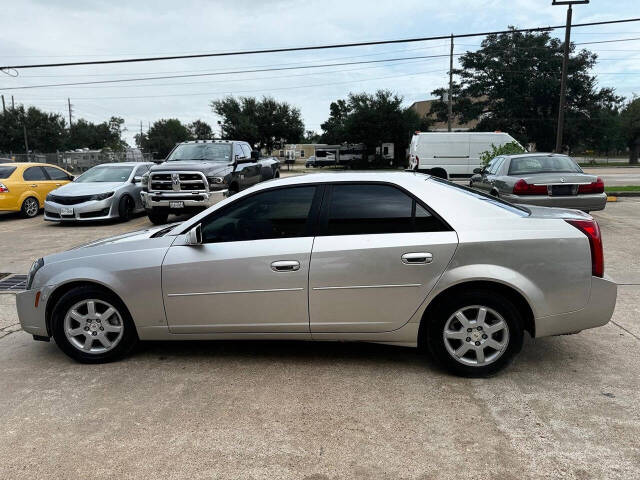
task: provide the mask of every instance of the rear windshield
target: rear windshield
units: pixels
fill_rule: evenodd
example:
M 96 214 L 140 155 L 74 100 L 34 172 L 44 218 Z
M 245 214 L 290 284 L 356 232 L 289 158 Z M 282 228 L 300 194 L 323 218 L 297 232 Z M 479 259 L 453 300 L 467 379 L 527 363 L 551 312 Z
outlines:
M 521 175 L 541 173 L 551 173 L 555 172 L 570 173 L 583 173 L 580 167 L 569 157 L 545 156 L 531 156 L 512 158 L 509 167 L 509 175 Z
M 526 208 L 522 206 L 513 204 L 493 196 L 453 182 L 436 177 L 430 177 L 431 180 L 446 186 L 457 189 L 465 194 L 470 195 L 480 200 L 485 201 L 518 215 L 522 217 L 529 216 L 531 212 Z
M 0 179 L 6 179 L 16 170 L 16 166 L 4 166 L 0 165 Z

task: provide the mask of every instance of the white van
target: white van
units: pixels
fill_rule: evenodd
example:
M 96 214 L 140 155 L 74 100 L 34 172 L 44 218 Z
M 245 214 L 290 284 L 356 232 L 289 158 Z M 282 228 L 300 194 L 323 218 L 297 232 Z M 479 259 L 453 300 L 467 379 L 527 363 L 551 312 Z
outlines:
M 516 140 L 507 133 L 497 132 L 416 132 L 412 138 L 409 150 L 409 169 L 423 171 L 442 178 L 457 177 L 467 177 L 472 175 L 475 168 L 481 167 L 479 156 L 483 152 L 491 150 L 492 144 L 497 147 Z

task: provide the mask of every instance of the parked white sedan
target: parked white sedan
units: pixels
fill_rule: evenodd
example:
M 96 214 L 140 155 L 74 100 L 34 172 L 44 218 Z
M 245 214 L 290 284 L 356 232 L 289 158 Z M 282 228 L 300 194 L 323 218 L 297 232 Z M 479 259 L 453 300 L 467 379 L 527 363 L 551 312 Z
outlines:
M 63 351 L 79 361 L 92 363 L 112 360 L 127 354 L 138 340 L 256 339 L 346 340 L 376 342 L 413 347 L 426 347 L 450 372 L 473 376 L 489 375 L 504 367 L 521 348 L 524 331 L 535 337 L 572 333 L 608 323 L 616 302 L 616 285 L 604 277 L 603 249 L 597 223 L 586 213 L 540 207 L 523 208 L 446 181 L 413 172 L 324 174 L 294 177 L 262 183 L 225 200 L 183 223 L 123 235 L 36 260 L 28 276 L 28 290 L 16 297 L 22 328 L 41 341 L 52 337 Z

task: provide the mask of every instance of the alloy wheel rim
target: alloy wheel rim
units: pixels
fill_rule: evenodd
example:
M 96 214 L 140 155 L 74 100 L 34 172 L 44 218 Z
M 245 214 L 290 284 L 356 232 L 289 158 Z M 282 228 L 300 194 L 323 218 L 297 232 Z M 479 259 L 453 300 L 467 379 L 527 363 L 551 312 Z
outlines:
M 37 213 L 38 209 L 38 205 L 36 200 L 31 198 L 26 200 L 26 211 L 27 215 L 31 216 L 35 216 Z
M 79 302 L 70 307 L 64 319 L 64 330 L 66 338 L 75 348 L 85 353 L 94 354 L 101 354 L 112 350 L 121 341 L 124 330 L 124 324 L 121 316 L 117 309 L 107 302 L 97 299 L 87 299 Z
M 498 360 L 505 352 L 509 343 L 509 328 L 503 317 L 496 311 L 486 306 L 478 305 L 471 305 L 459 309 L 450 316 L 444 326 L 443 337 L 445 347 L 450 355 L 457 361 L 465 365 L 477 367 L 488 365 Z

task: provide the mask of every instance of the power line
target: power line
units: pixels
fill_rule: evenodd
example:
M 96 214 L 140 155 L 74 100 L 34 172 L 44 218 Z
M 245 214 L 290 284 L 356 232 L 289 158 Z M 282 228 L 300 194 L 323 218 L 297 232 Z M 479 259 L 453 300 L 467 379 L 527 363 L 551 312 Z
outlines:
M 36 68 L 45 68 L 71 66 L 126 63 L 159 61 L 168 60 L 246 55 L 300 51 L 306 51 L 389 44 L 408 43 L 427 41 L 450 39 L 452 35 L 441 35 L 439 36 L 360 42 L 312 46 L 276 48 L 251 50 L 183 55 L 176 55 L 156 57 L 144 57 L 127 59 L 98 60 L 75 62 L 0 66 L 0 70 Z M 514 29 L 453 35 L 454 38 L 462 38 L 521 32 L 539 32 L 565 28 L 565 24 L 555 26 L 537 27 L 522 29 Z M 572 25 L 573 28 L 588 26 L 638 22 L 640 18 L 614 20 L 576 24 Z
M 351 62 L 332 63 L 312 65 L 260 69 L 239 70 L 196 74 L 175 75 L 151 77 L 142 77 L 122 79 L 104 80 L 50 84 L 33 85 L 16 87 L 4 88 L 1 90 L 16 90 L 68 86 L 103 84 L 156 80 L 161 80 L 177 78 L 187 78 L 239 74 L 278 71 L 315 68 L 354 65 L 400 61 L 404 60 L 408 60 L 449 57 L 448 53 L 447 55 L 438 55 L 416 56 Z

